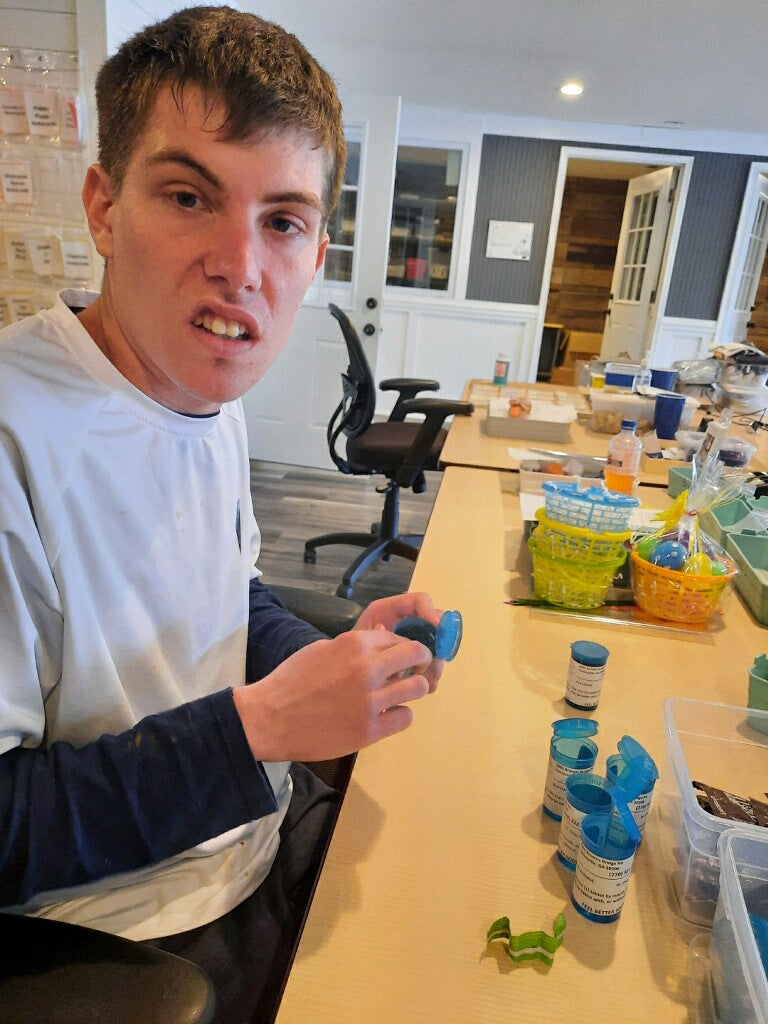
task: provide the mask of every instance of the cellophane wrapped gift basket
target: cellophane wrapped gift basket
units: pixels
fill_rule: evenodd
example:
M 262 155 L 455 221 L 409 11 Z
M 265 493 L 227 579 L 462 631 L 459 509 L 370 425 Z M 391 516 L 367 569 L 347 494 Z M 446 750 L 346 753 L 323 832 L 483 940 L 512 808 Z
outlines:
M 631 582 L 634 599 L 639 607 L 659 619 L 684 623 L 705 623 L 719 607 L 738 571 L 737 565 L 722 545 L 713 539 L 702 527 L 702 514 L 732 499 L 742 492 L 745 477 L 725 477 L 722 463 L 715 458 L 705 462 L 693 476 L 690 489 L 679 494 L 672 506 L 663 516 L 661 527 L 654 533 L 642 537 L 633 545 L 630 555 Z

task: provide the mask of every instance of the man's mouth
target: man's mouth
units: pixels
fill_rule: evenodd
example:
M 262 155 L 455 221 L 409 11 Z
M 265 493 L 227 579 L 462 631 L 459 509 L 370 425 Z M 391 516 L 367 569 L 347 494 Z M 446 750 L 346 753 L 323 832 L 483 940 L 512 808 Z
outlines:
M 219 316 L 213 316 L 208 313 L 193 320 L 193 325 L 197 327 L 201 327 L 213 334 L 219 336 L 224 336 L 234 339 L 250 340 L 246 327 L 234 320 L 226 320 Z

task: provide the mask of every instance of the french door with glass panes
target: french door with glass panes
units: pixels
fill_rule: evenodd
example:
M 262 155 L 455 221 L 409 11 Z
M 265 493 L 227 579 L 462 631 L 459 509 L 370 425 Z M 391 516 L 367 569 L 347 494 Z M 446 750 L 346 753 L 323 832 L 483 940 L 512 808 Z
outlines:
M 328 228 L 330 240 L 324 264 L 309 290 L 285 349 L 263 379 L 244 396 L 250 458 L 332 469 L 326 438 L 327 423 L 341 396 L 341 374 L 349 363 L 339 326 L 327 310 L 330 301 L 345 310 L 360 334 L 373 370 L 376 365 L 382 294 L 385 280 L 400 105 L 399 97 L 343 97 L 349 155 L 341 200 Z
M 654 312 L 654 306 L 670 217 L 673 183 L 676 171 L 675 167 L 666 167 L 634 178 L 629 181 L 601 349 L 601 359 L 625 359 L 637 362 L 644 357 Z

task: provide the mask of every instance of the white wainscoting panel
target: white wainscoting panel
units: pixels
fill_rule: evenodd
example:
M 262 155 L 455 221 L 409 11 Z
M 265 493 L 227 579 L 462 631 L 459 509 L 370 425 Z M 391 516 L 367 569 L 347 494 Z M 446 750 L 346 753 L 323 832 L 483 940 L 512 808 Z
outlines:
M 474 302 L 456 303 L 400 301 L 386 297 L 382 309 L 382 330 L 375 373 L 376 380 L 400 376 L 437 379 L 441 386 L 438 395 L 458 399 L 468 378 L 491 378 L 497 354 L 502 353 L 510 358 L 509 380 L 528 380 L 531 365 L 537 366 L 537 307 Z M 387 414 L 395 402 L 392 394 L 378 392 L 377 397 L 377 412 Z
M 649 352 L 649 365 L 661 368 L 670 366 L 676 361 L 687 359 L 697 359 L 706 358 L 709 354 L 709 349 L 715 339 L 717 321 L 663 317 L 654 345 Z

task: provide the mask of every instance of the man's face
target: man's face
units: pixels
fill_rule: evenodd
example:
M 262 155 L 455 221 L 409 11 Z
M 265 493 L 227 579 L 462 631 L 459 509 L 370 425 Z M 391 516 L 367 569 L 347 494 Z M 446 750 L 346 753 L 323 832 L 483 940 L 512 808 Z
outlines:
M 322 261 L 329 238 L 321 230 L 323 219 L 324 155 L 308 138 L 292 131 L 267 135 L 259 141 L 222 141 L 215 130 L 223 118 L 219 107 L 207 112 L 197 89 L 187 88 L 180 111 L 167 88 L 159 92 L 153 113 L 132 155 L 118 196 L 101 168 L 90 168 L 83 195 L 97 249 L 107 261 L 104 290 L 99 301 L 81 316 L 84 324 L 121 373 L 157 402 L 181 412 L 203 414 L 216 411 L 222 403 L 242 395 L 263 376 L 286 342 L 305 293 Z

